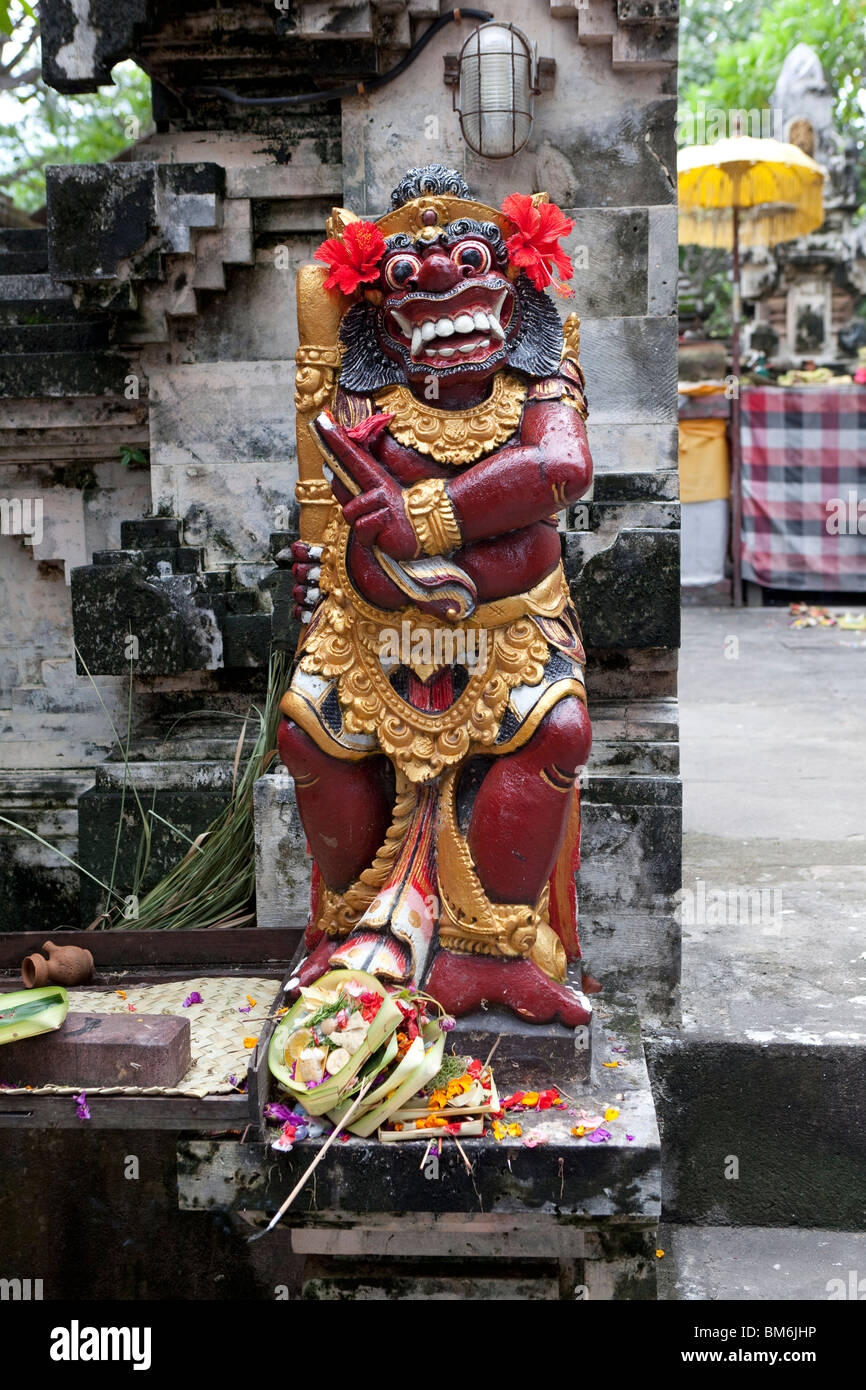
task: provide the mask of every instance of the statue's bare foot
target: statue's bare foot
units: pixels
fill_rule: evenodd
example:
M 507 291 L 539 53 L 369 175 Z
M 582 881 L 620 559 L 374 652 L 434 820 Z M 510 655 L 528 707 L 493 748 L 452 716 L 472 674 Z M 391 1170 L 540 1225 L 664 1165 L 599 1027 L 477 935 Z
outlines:
M 311 985 L 328 971 L 330 956 L 337 948 L 340 942 L 325 935 L 317 945 L 303 961 L 295 972 L 293 978 L 297 981 L 297 985 L 290 991 L 292 998 L 296 996 L 300 987 L 307 987 Z
M 423 988 L 451 1014 L 459 1017 L 486 1004 L 502 1004 L 520 1017 L 538 1023 L 546 1023 L 556 1019 L 571 1027 L 588 1024 L 592 1016 L 583 997 L 574 990 L 551 979 L 530 959 L 512 960 L 451 952 L 443 949 L 438 952 Z
M 294 998 L 300 988 L 310 986 L 326 973 L 335 969 L 351 969 L 364 970 L 388 982 L 407 981 L 411 974 L 411 958 L 406 947 L 388 934 L 355 931 L 347 938 L 339 939 L 324 937 L 303 961 L 294 974 L 297 984 L 291 992 Z

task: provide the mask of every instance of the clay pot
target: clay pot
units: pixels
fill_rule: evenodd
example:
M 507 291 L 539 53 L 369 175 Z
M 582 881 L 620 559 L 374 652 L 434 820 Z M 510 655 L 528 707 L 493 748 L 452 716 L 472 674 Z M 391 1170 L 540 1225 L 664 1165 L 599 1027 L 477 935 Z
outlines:
M 59 946 L 49 941 L 42 948 L 43 954 L 35 953 L 22 961 L 21 970 L 22 980 L 27 988 L 41 987 L 50 984 L 70 986 L 86 983 L 93 976 L 94 960 L 90 951 L 73 945 Z

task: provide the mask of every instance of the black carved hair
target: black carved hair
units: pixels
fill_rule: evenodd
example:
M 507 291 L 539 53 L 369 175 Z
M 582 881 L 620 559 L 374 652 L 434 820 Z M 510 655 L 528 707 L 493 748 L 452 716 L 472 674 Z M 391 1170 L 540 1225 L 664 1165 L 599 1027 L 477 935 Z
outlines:
M 426 195 L 439 196 L 450 196 L 468 199 L 470 195 L 468 186 L 459 173 L 439 163 L 409 169 L 391 193 L 391 208 L 396 209 L 413 200 Z
M 541 378 L 556 375 L 559 370 L 563 345 L 562 323 L 555 305 L 546 293 L 535 288 L 524 273 L 519 276 L 515 286 L 519 300 L 520 323 L 518 339 L 508 355 L 508 365 L 533 377 Z
M 382 348 L 376 335 L 376 310 L 366 302 L 359 302 L 351 307 L 342 319 L 340 334 L 344 349 L 339 378 L 340 387 L 345 391 L 369 393 L 384 386 L 404 382 L 404 375 L 398 364 L 390 359 Z

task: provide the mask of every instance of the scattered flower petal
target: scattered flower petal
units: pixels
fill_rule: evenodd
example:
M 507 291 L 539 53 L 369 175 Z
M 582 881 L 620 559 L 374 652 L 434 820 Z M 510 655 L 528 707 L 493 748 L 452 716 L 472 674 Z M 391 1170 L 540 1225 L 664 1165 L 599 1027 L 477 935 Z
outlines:
M 183 1007 L 188 1008 L 193 1004 L 204 1002 L 201 995 L 198 991 L 192 991 L 183 1002 Z
M 587 1137 L 588 1142 L 595 1143 L 605 1142 L 612 1137 L 610 1132 L 601 1126 L 593 1130 Z
M 294 1120 L 295 1117 L 291 1108 L 280 1103 L 270 1103 L 264 1109 L 264 1114 L 267 1119 L 274 1121 L 278 1121 L 282 1123 Z

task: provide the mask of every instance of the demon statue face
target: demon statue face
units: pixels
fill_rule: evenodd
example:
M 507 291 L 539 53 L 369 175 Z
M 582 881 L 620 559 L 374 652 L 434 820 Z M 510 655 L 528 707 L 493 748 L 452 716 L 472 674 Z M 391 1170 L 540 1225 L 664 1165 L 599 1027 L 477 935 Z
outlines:
M 502 226 L 488 217 L 491 210 L 475 204 L 480 215 L 445 220 L 456 196 L 473 210 L 465 184 L 450 171 L 433 166 L 409 173 L 392 195 L 393 211 L 377 224 L 386 235 L 377 280 L 366 288 L 365 302 L 355 305 L 345 317 L 341 334 L 345 349 L 339 382 L 344 390 L 370 392 L 388 384 L 407 383 L 418 397 L 445 402 L 456 391 L 475 388 L 481 396 L 493 375 L 507 365 L 539 378 L 557 372 L 562 350 L 562 327 L 553 302 L 510 262 Z M 389 219 L 404 225 L 406 204 L 411 204 L 411 228 L 387 234 Z

